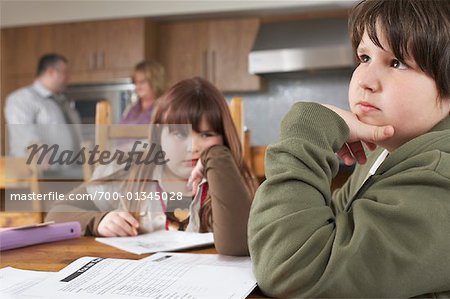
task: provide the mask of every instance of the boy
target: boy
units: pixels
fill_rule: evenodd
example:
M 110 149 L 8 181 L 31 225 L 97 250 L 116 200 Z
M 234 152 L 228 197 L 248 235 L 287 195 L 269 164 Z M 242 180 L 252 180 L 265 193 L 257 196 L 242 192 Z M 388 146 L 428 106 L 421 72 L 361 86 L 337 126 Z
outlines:
M 334 107 L 308 103 L 297 103 L 285 117 L 281 126 L 280 142 L 269 147 L 266 157 L 267 179 L 257 192 L 251 211 L 249 222 L 249 245 L 256 277 L 261 288 L 268 295 L 282 297 L 377 297 L 450 296 L 450 20 L 450 1 L 392 0 L 364 0 L 352 10 L 350 22 L 352 43 L 359 62 L 351 80 L 349 91 L 350 113 Z M 349 181 L 331 197 L 329 183 L 338 170 L 338 160 L 335 153 L 348 165 L 355 161 L 359 163 Z M 362 143 L 366 143 L 370 149 L 379 148 L 366 159 Z

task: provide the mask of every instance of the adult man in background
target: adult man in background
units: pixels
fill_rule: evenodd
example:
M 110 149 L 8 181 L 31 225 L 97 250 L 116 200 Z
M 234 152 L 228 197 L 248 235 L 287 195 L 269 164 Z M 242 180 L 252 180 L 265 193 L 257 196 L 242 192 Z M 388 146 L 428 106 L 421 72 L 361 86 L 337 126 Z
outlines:
M 48 145 L 49 146 L 56 144 L 60 147 L 60 151 L 65 150 L 71 150 L 75 151 L 79 149 L 81 140 L 81 135 L 79 127 L 73 124 L 80 124 L 80 119 L 78 113 L 70 105 L 63 93 L 68 81 L 68 64 L 67 60 L 64 56 L 57 54 L 45 54 L 40 59 L 37 68 L 37 77 L 32 85 L 18 89 L 7 97 L 5 109 L 5 117 L 9 134 L 9 155 L 16 156 L 27 156 L 27 147 L 32 144 Z

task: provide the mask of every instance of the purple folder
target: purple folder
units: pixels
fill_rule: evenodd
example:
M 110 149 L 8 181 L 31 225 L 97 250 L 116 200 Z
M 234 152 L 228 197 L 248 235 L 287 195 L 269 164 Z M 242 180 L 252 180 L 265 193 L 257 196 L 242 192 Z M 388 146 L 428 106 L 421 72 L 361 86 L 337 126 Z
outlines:
M 58 223 L 45 225 L 40 225 L 23 227 L 7 229 L 0 231 L 0 251 L 32 245 L 80 237 L 81 233 L 81 227 L 79 222 L 66 222 L 64 223 Z

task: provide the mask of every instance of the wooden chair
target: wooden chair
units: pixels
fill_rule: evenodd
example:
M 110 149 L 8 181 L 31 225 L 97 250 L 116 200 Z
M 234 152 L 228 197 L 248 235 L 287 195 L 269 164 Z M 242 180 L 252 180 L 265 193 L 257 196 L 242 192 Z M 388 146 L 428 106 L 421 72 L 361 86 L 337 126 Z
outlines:
M 112 109 L 110 101 L 104 100 L 106 101 L 101 101 L 96 104 L 96 115 L 95 122 L 96 126 L 95 131 L 95 145 L 98 145 L 98 149 L 101 153 L 106 150 L 111 150 L 113 147 L 113 143 L 122 140 L 131 139 L 140 140 L 149 138 L 150 128 L 140 125 L 126 125 L 112 124 Z M 94 168 L 94 165 L 90 165 L 87 163 L 83 163 L 83 173 L 85 181 L 91 179 Z M 89 147 L 93 145 L 84 144 Z
M 96 121 L 95 119 L 96 126 L 95 139 L 96 145 L 99 145 L 99 150 L 102 151 L 108 149 L 110 149 L 111 145 L 114 140 L 125 139 L 148 139 L 150 131 L 148 127 L 140 125 L 116 125 L 112 124 L 112 118 L 111 105 L 109 101 L 102 101 L 97 103 L 96 110 Z
M 235 125 L 237 129 L 240 140 L 243 148 L 243 152 L 244 160 L 253 173 L 258 179 L 260 183 L 265 179 L 265 154 L 267 146 L 251 146 L 251 132 L 245 127 L 244 122 L 244 108 L 243 101 L 241 97 L 234 97 L 231 101 L 229 106 L 232 117 Z
M 267 148 L 267 146 L 252 146 L 251 149 L 252 165 L 253 169 L 253 173 L 258 179 L 261 184 L 264 179 L 265 181 L 265 155 Z
M 2 191 L 11 190 L 26 190 L 36 194 L 40 193 L 39 182 L 39 171 L 37 165 L 34 160 L 31 164 L 26 164 L 27 158 L 7 156 L 0 156 L 0 188 Z M 42 222 L 43 218 L 43 214 L 41 211 L 40 201 L 34 200 L 31 208 L 36 212 L 1 212 L 0 223 L 0 227 L 6 227 L 17 226 Z M 2 202 L 2 210 L 4 208 Z
M 245 127 L 244 122 L 244 106 L 243 101 L 241 97 L 233 97 L 229 105 L 231 115 L 233 119 L 234 124 L 237 130 L 239 138 L 241 142 L 243 153 L 244 161 L 252 171 L 253 169 L 253 163 L 251 145 L 251 132 Z

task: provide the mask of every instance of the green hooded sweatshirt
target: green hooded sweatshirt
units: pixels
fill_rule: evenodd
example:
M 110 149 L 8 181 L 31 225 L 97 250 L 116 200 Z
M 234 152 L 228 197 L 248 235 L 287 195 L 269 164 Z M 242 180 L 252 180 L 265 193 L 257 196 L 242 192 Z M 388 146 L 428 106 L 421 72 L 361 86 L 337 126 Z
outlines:
M 339 162 L 335 153 L 342 147 L 349 135 L 349 129 L 344 120 L 331 110 L 314 103 L 296 103 L 281 123 L 280 141 L 268 148 L 266 155 L 266 180 L 258 190 L 251 209 L 248 231 L 250 252 L 255 275 L 262 291 L 268 295 L 279 297 L 409 297 L 429 295 L 436 297 L 450 297 L 450 115 L 428 132 L 406 143 L 388 155 L 377 171 L 364 182 L 372 165 L 382 150 L 377 150 L 368 158 L 366 165 L 359 165 L 344 186 L 332 195 L 330 190 L 331 180 L 338 173 Z

